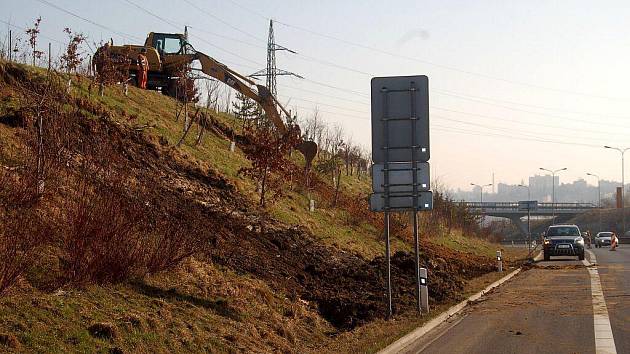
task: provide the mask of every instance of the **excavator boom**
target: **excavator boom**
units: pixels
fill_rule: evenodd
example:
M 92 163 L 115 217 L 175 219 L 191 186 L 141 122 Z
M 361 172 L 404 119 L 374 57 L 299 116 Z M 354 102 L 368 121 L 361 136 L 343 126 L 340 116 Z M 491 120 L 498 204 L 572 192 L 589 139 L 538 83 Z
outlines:
M 277 100 L 265 86 L 255 84 L 251 79 L 243 76 L 205 54 L 196 51 L 195 57 L 200 63 L 202 72 L 223 82 L 239 92 L 250 98 L 259 104 L 281 135 L 285 135 L 290 132 L 281 117 L 282 112 L 288 117 L 290 116 L 286 110 Z M 310 168 L 312 161 L 317 153 L 317 144 L 311 141 L 303 141 L 295 148 L 304 155 L 306 163 L 306 169 Z M 252 89 L 255 85 L 256 90 Z
M 223 82 L 239 92 L 245 95 L 258 103 L 263 109 L 278 131 L 282 134 L 286 134 L 288 130 L 282 119 L 277 107 L 279 107 L 284 113 L 288 115 L 286 111 L 276 100 L 266 87 L 261 85 L 256 85 L 252 80 L 241 75 L 222 64 L 205 54 L 197 52 L 196 57 L 200 62 L 202 72 Z M 253 90 L 252 86 L 256 86 L 256 91 Z

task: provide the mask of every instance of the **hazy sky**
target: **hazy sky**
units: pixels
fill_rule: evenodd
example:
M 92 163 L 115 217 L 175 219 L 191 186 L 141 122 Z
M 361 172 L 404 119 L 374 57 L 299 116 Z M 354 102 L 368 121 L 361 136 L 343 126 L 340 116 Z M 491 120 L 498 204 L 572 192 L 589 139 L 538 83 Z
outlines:
M 300 54 L 277 53 L 278 67 L 304 75 L 305 80 L 283 77 L 278 78 L 280 99 L 302 114 L 310 114 L 316 104 L 325 120 L 342 125 L 353 141 L 370 146 L 369 84 L 371 76 L 424 74 L 429 77 L 431 97 L 431 162 L 433 175 L 449 187 L 468 189 L 470 182 L 489 183 L 494 170 L 497 182 L 518 183 L 543 167 L 551 169 L 568 168 L 561 176 L 561 182 L 584 177 L 586 172 L 600 174 L 602 178 L 620 180 L 620 154 L 600 147 L 604 145 L 630 146 L 630 3 L 626 1 L 325 1 L 190 0 L 186 1 L 113 0 L 105 2 L 58 0 L 0 0 L 1 19 L 26 28 L 38 14 L 42 16 L 42 35 L 64 41 L 63 26 L 84 32 L 95 42 L 113 37 L 115 43 L 136 42 L 46 5 L 46 1 L 127 36 L 143 39 L 149 31 L 182 32 L 184 23 L 190 26 L 190 42 L 197 48 L 245 74 L 265 67 L 268 17 L 274 18 L 276 41 Z M 159 19 L 137 8 L 134 4 L 152 11 Z

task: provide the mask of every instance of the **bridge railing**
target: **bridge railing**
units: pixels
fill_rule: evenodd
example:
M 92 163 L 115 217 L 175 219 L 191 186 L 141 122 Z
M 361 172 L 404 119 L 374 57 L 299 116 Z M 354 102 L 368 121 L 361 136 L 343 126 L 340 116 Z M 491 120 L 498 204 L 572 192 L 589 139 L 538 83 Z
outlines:
M 476 202 L 460 202 L 460 205 L 470 209 L 497 210 L 508 210 L 519 211 L 519 202 L 482 202 L 484 203 Z M 593 203 L 538 203 L 538 210 L 550 210 L 554 209 L 559 211 L 562 210 L 581 210 L 579 211 L 594 209 L 598 207 Z

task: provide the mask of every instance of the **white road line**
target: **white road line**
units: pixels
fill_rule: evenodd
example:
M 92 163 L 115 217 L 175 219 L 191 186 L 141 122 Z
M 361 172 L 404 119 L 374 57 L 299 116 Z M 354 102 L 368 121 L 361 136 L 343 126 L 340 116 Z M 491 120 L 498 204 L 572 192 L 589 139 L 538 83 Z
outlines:
M 587 250 L 591 262 L 583 261 L 587 268 L 590 276 L 593 308 L 595 341 L 596 353 L 599 354 L 615 354 L 617 353 L 607 308 L 596 264 L 597 260 L 595 255 L 592 251 Z

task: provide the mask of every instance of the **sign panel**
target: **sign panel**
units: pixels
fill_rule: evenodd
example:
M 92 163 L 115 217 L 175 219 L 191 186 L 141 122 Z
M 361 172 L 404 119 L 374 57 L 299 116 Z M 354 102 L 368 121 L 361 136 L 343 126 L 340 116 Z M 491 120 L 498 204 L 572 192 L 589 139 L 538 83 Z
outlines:
M 372 167 L 372 186 L 374 192 L 381 193 L 385 193 L 385 174 L 388 173 L 389 193 L 401 193 L 405 192 L 409 193 L 413 192 L 413 174 L 412 163 L 388 163 L 388 171 L 385 171 L 384 164 L 374 164 Z M 430 168 L 429 163 L 416 163 L 415 168 L 417 191 L 428 191 L 430 188 Z
M 371 112 L 372 134 L 372 158 L 374 163 L 393 162 L 408 162 L 415 161 L 424 162 L 428 161 L 430 156 L 429 141 L 429 110 L 428 77 L 420 74 L 419 76 L 384 77 L 373 78 L 371 82 Z
M 409 193 L 394 194 L 389 195 L 389 204 L 390 206 L 388 211 L 394 211 L 413 210 L 414 203 L 414 197 Z M 420 211 L 432 210 L 433 204 L 432 192 L 427 191 L 425 192 L 419 192 L 416 198 L 417 202 L 417 210 Z M 372 211 L 381 212 L 385 211 L 385 193 L 373 193 L 370 197 L 370 208 Z
M 535 199 L 534 201 L 519 201 L 518 206 L 518 210 L 521 211 L 533 211 L 538 209 L 538 203 Z

